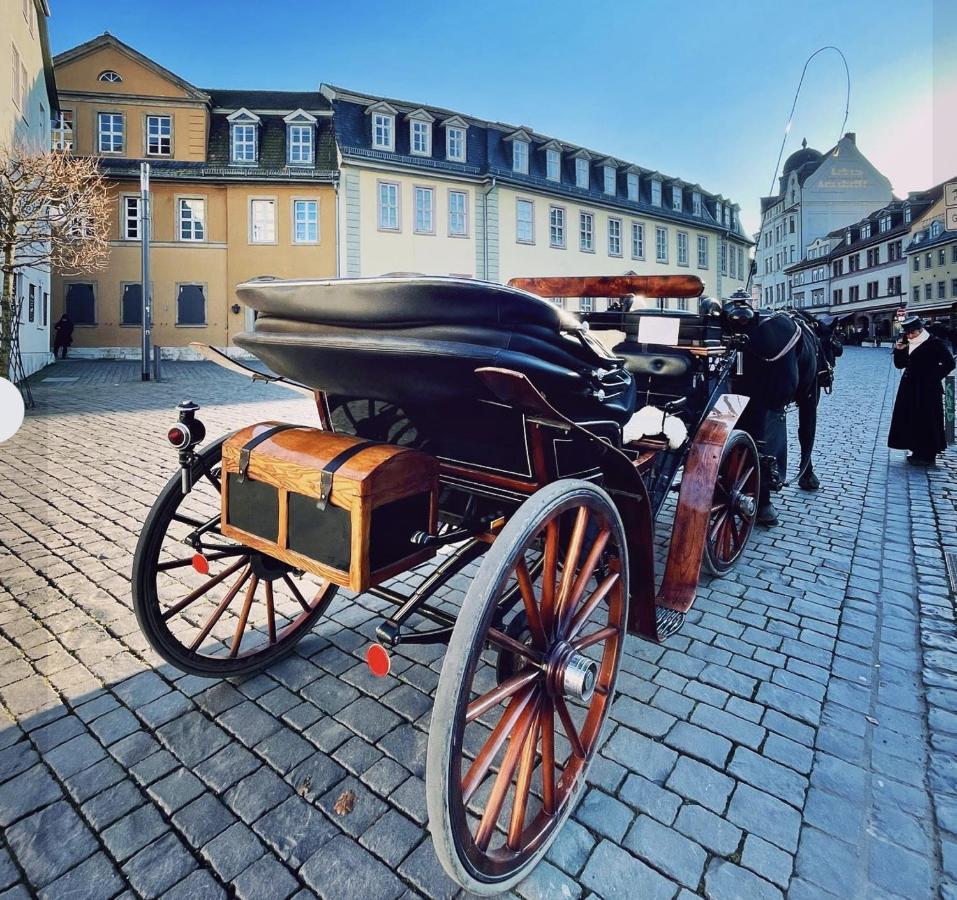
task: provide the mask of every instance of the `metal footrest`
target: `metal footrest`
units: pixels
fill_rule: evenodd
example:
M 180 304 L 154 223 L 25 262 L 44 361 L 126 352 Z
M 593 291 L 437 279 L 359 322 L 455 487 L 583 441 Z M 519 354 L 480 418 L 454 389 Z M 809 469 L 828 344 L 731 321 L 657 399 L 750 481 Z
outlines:
M 685 619 L 685 614 L 660 605 L 656 607 L 656 627 L 659 640 L 663 640 L 673 635 L 679 631 L 682 626 Z

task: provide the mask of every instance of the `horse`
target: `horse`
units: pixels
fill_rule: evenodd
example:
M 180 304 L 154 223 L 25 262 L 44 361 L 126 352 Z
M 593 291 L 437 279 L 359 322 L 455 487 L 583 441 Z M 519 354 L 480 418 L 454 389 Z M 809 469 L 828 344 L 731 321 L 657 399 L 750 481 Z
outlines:
M 736 292 L 722 307 L 723 325 L 741 340 L 742 371 L 732 379 L 732 389 L 751 398 L 738 425 L 755 439 L 761 453 L 762 481 L 757 520 L 762 525 L 773 526 L 779 521 L 769 494 L 784 487 L 787 468 L 786 408 L 793 404 L 797 406 L 799 416 L 798 435 L 801 451 L 799 486 L 806 491 L 818 490 L 820 482 L 813 468 L 812 457 L 817 425 L 817 410 L 822 390 L 829 393 L 833 385 L 833 375 L 837 357 L 844 351 L 835 331 L 836 320 L 832 317 L 814 317 L 801 310 L 779 311 L 753 308 L 748 293 Z

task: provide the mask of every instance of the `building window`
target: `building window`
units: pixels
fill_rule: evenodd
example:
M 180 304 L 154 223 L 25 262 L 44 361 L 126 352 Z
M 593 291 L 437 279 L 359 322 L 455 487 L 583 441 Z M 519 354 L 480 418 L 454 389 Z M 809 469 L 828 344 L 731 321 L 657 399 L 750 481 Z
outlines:
M 394 151 L 394 116 L 389 114 L 381 113 L 374 113 L 372 117 L 373 135 L 373 148 L 380 149 Z
M 200 198 L 180 198 L 178 202 L 178 232 L 180 241 L 205 241 L 205 200 Z
M 932 300 L 932 283 L 928 282 L 924 286 L 924 300 Z
M 937 299 L 946 299 L 946 282 L 942 280 L 937 283 Z
M 933 264 L 932 259 L 933 261 L 933 256 L 932 252 L 927 252 L 925 255 L 925 268 L 930 269 Z
M 887 296 L 899 295 L 901 292 L 901 280 L 900 276 L 893 276 L 888 278 L 887 287 Z
M 951 295 L 957 297 L 957 278 L 953 278 L 951 282 Z
M 466 161 L 466 132 L 463 128 L 452 126 L 447 126 L 446 131 L 446 154 L 448 160 L 462 162 Z
M 276 243 L 276 201 L 272 199 L 250 199 L 250 243 Z
M 289 124 L 288 129 L 288 161 L 293 164 L 306 165 L 312 165 L 314 158 L 313 144 L 314 140 L 314 127 L 310 124 Z
M 136 196 L 124 196 L 122 199 L 122 231 L 124 240 L 140 240 L 140 197 Z
M 99 74 L 98 81 L 106 83 L 121 83 L 123 79 L 115 70 L 105 70 Z
M 564 249 L 566 245 L 565 228 L 565 211 L 562 207 L 551 206 L 549 210 L 549 238 L 550 246 L 554 248 Z
M 679 231 L 677 234 L 677 261 L 678 265 L 685 266 L 689 265 L 689 248 L 688 233 Z
M 559 150 L 555 149 L 548 149 L 546 152 L 546 179 L 553 181 L 560 182 L 561 178 L 560 172 L 561 166 L 561 155 Z
M 146 120 L 147 155 L 156 156 L 170 156 L 172 151 L 172 120 L 170 115 L 147 115 Z
M 870 267 L 876 266 L 880 264 L 880 248 L 877 247 L 867 249 L 867 266 Z
M 592 213 L 580 212 L 580 250 L 590 252 L 594 252 L 594 217 Z
M 528 142 L 517 139 L 513 141 L 513 171 L 522 174 L 528 174 Z
M 579 313 L 590 313 L 594 311 L 594 298 L 590 297 L 579 298 Z
M 866 289 L 866 300 L 876 299 L 879 294 L 879 283 L 876 281 L 867 282 Z
M 516 239 L 519 243 L 534 244 L 534 205 L 532 201 L 521 199 L 516 199 Z
M 744 260 L 745 260 L 744 252 L 743 248 L 739 247 L 737 249 L 739 278 L 743 279 L 745 276 Z
M 835 289 L 832 295 L 834 304 L 840 304 L 842 301 L 842 293 L 843 293 L 842 289 Z
M 914 286 L 912 289 L 912 300 L 917 303 L 920 299 L 920 290 L 919 286 Z
M 913 263 L 912 267 L 914 272 L 918 272 L 920 269 L 920 258 L 918 254 L 913 257 Z
M 53 150 L 70 151 L 73 149 L 73 130 L 74 114 L 72 110 L 63 110 L 52 120 L 51 131 L 51 146 Z
M 957 264 L 957 244 L 954 244 L 951 249 L 951 263 Z
M 871 226 L 869 222 L 861 227 L 860 232 L 860 239 L 863 240 L 869 238 L 871 235 Z
M 617 187 L 616 183 L 617 177 L 617 172 L 614 166 L 607 165 L 603 167 L 603 181 L 604 193 L 613 196 L 616 194 Z
M 98 147 L 100 153 L 119 153 L 123 151 L 123 115 L 118 113 L 98 113 Z
M 66 285 L 65 304 L 65 312 L 76 325 L 96 325 L 95 292 L 93 283 L 81 282 L 74 282 Z
M 576 186 L 583 189 L 588 189 L 590 185 L 590 177 L 589 164 L 587 159 L 579 157 L 575 161 L 575 166 Z
M 176 311 L 176 324 L 180 326 L 206 326 L 206 302 L 204 285 L 192 283 L 178 284 Z
M 432 128 L 431 123 L 413 119 L 410 124 L 410 141 L 411 151 L 413 155 L 431 156 L 431 151 Z
M 938 251 L 938 266 L 943 266 L 946 262 L 945 251 L 942 247 Z
M 855 253 L 848 258 L 848 271 L 852 273 L 860 270 L 860 253 Z
M 651 199 L 654 206 L 660 207 L 662 202 L 662 186 L 661 181 L 652 178 L 651 185 Z
M 609 218 L 608 223 L 608 255 L 618 257 L 622 256 L 622 224 L 620 219 L 616 218 Z
M 660 263 L 665 263 L 668 261 L 667 234 L 667 228 L 659 226 L 656 229 L 656 261 Z
M 434 190 L 430 187 L 414 187 L 415 213 L 414 232 L 420 234 L 434 234 Z
M 725 242 L 719 239 L 719 263 L 720 273 L 723 275 L 727 275 L 727 246 Z M 783 288 L 783 284 L 778 286 Z
M 378 229 L 386 231 L 399 231 L 399 184 L 390 182 L 378 182 Z
M 639 177 L 637 173 L 628 173 L 626 177 L 627 191 L 627 199 L 634 202 L 639 202 Z
M 789 233 L 794 234 L 795 232 L 795 218 L 793 215 L 789 217 Z
M 37 294 L 36 285 L 29 283 L 28 286 L 28 312 L 27 319 L 29 323 L 34 323 L 36 319 L 36 298 Z
M 467 192 L 450 190 L 448 194 L 449 230 L 449 236 L 462 237 L 467 236 L 468 232 L 467 207 Z
M 673 211 L 681 212 L 683 208 L 683 195 L 682 188 L 678 186 L 673 186 L 672 191 Z
M 729 275 L 733 278 L 737 277 L 735 248 L 729 245 L 728 250 Z
M 257 156 L 257 130 L 256 125 L 239 123 L 231 126 L 232 153 L 231 158 L 234 163 L 255 163 Z
M 700 234 L 697 238 L 697 262 L 698 268 L 704 269 L 708 269 L 708 238 Z
M 293 242 L 299 244 L 313 244 L 318 243 L 318 200 L 293 200 Z
M 121 308 L 121 325 L 128 326 L 141 326 L 143 318 L 142 285 L 138 283 L 126 283 L 122 285 Z
M 860 293 L 860 289 L 858 285 L 854 285 L 848 288 L 848 301 L 853 303 L 859 300 Z
M 633 222 L 631 226 L 631 254 L 633 259 L 645 259 L 644 238 L 644 224 Z
M 880 232 L 885 232 L 891 229 L 891 216 L 885 215 L 880 218 L 879 222 L 879 226 Z

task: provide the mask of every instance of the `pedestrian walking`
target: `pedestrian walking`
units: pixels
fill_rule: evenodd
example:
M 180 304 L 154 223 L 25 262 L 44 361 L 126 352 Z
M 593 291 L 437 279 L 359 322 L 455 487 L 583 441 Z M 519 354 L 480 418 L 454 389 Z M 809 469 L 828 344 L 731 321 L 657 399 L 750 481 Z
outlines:
M 54 326 L 55 333 L 53 347 L 55 358 L 57 355 L 57 351 L 62 349 L 62 359 L 66 359 L 69 346 L 72 344 L 72 337 L 74 329 L 74 324 L 68 315 L 64 313 Z
M 895 367 L 904 370 L 896 397 L 888 440 L 888 447 L 912 451 L 906 460 L 913 465 L 933 465 L 937 454 L 946 448 L 943 413 L 943 378 L 956 368 L 954 358 L 943 342 L 928 332 L 919 316 L 913 315 L 902 321 L 902 338 L 894 345 L 893 356 Z

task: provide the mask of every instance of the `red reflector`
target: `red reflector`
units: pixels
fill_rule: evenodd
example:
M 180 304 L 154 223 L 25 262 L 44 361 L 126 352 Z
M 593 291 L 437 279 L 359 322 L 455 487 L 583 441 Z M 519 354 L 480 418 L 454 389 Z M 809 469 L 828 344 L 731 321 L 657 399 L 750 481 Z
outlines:
M 209 564 L 207 559 L 201 553 L 196 553 L 192 558 L 192 567 L 199 573 L 205 575 L 209 574 Z
M 188 440 L 188 432 L 180 426 L 174 426 L 169 429 L 167 437 L 170 443 L 175 447 L 185 446 Z
M 380 644 L 376 643 L 369 646 L 366 655 L 366 660 L 370 670 L 375 677 L 384 677 L 389 674 L 391 667 L 391 660 L 387 650 Z

